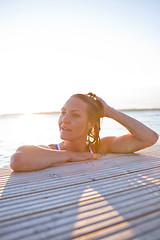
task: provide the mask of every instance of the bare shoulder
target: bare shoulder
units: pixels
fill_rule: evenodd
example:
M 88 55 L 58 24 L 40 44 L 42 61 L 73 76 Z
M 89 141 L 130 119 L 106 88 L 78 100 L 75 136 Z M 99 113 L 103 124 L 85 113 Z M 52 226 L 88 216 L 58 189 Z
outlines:
M 111 146 L 116 137 L 114 136 L 111 136 L 107 137 L 101 138 L 100 142 L 99 151 L 100 154 L 106 154 L 111 152 Z

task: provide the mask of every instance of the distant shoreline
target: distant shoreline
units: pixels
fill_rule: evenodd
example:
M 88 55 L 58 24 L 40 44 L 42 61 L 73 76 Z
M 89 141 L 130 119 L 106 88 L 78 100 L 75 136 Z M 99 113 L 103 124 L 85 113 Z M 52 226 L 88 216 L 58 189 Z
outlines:
M 140 108 L 142 109 L 136 108 L 132 108 L 128 109 L 116 109 L 123 112 L 134 111 L 153 111 L 160 110 L 160 108 Z M 31 115 L 38 115 L 42 114 L 43 115 L 56 114 L 60 114 L 60 111 L 54 111 L 50 112 L 39 112 L 31 113 Z M 23 113 L 9 113 L 7 114 L 0 114 L 0 117 L 11 116 L 22 116 L 27 114 Z
M 116 110 L 123 111 L 151 111 L 160 110 L 160 108 L 131 108 L 129 109 L 118 109 Z

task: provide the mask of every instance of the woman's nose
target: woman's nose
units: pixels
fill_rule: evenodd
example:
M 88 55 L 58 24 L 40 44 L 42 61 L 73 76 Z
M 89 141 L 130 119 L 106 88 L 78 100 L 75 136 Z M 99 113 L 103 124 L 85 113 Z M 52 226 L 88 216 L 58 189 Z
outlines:
M 69 115 L 67 114 L 66 113 L 63 117 L 63 122 L 68 122 L 66 123 L 70 122 Z

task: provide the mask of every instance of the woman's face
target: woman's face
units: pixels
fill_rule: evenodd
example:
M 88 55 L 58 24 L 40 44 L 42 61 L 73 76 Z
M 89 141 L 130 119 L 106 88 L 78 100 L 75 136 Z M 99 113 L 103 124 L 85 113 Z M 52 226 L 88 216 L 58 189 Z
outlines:
M 61 112 L 61 114 L 59 118 L 59 125 L 60 135 L 61 139 L 71 141 L 73 141 L 77 139 L 85 139 L 87 138 L 88 130 L 92 128 L 92 124 L 88 121 L 87 104 L 77 97 L 71 97 L 65 104 L 62 109 Z

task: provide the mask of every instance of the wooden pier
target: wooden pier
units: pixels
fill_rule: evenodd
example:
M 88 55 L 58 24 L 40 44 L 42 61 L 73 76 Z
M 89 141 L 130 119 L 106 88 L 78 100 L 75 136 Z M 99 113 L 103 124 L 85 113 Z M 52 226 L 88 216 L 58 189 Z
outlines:
M 0 169 L 0 240 L 68 240 L 72 239 L 85 240 L 93 239 L 122 240 L 127 239 L 150 240 L 156 240 L 160 239 L 160 146 L 158 145 L 142 151 L 136 154 L 109 154 L 98 160 L 93 160 L 62 164 L 44 170 L 26 173 L 15 173 L 8 168 Z

